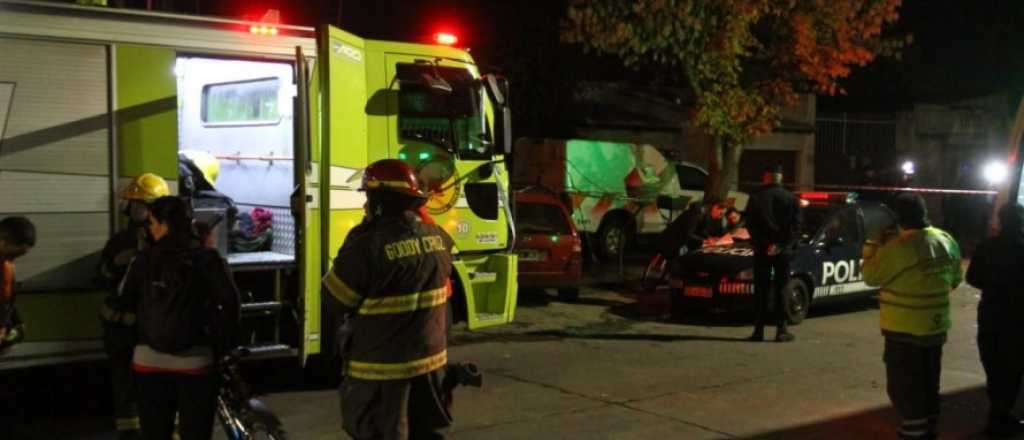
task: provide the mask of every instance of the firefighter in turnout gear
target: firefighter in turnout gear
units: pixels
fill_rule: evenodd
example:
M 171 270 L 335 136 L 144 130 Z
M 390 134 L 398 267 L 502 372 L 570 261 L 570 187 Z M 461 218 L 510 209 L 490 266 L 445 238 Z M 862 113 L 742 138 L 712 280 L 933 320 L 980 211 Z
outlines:
M 387 159 L 373 163 L 365 169 L 361 189 L 367 193 L 367 219 L 349 233 L 323 282 L 328 298 L 347 314 L 350 331 L 342 345 L 345 378 L 340 387 L 342 420 L 345 431 L 355 439 L 445 438 L 451 422 L 442 376 L 447 363 L 447 301 L 451 293 L 452 250 L 454 242 L 442 228 L 423 221 L 417 213 L 426 200 L 411 168 L 401 160 Z
M 892 402 L 903 419 L 898 434 L 905 439 L 936 439 L 939 410 L 939 391 L 942 351 L 951 324 L 949 295 L 962 281 L 960 247 L 949 234 L 928 224 L 925 202 L 918 194 L 902 194 L 896 198 L 893 206 L 898 218 L 898 231 L 870 239 L 864 244 L 862 274 L 867 285 L 880 287 L 880 323 L 885 342 L 883 359 L 886 365 L 887 391 Z
M 139 176 L 121 190 L 119 196 L 122 200 L 124 214 L 127 218 L 127 226 L 109 239 L 102 251 L 98 269 L 99 283 L 110 292 L 99 312 L 104 330 L 103 338 L 105 350 L 110 361 L 115 410 L 115 423 L 120 439 L 132 439 L 138 437 L 139 424 L 135 386 L 130 366 L 136 341 L 136 316 L 134 308 L 121 304 L 118 289 L 130 263 L 139 251 L 143 250 L 146 245 L 145 225 L 149 214 L 149 205 L 160 197 L 169 195 L 169 187 L 165 180 L 154 174 L 147 173 Z

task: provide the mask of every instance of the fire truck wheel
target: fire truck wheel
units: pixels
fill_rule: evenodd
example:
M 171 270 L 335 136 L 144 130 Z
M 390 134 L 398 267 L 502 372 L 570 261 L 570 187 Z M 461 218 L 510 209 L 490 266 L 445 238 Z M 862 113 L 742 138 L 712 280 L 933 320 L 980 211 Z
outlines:
M 783 288 L 781 293 L 785 303 L 785 309 L 788 322 L 792 325 L 798 325 L 806 318 L 810 304 L 810 290 L 805 282 L 798 278 L 791 278 Z

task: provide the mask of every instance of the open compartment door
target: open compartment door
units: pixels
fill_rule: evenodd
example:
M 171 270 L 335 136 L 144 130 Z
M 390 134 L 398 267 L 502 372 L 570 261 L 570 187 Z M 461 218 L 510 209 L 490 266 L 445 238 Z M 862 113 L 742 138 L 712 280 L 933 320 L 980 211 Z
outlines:
M 301 226 L 296 229 L 296 256 L 300 274 L 297 316 L 302 337 L 299 347 L 301 361 L 304 365 L 309 355 L 321 352 L 320 304 L 321 246 L 321 234 L 319 210 L 319 168 L 316 160 L 318 150 L 313 128 L 317 116 L 316 95 L 311 88 L 316 82 L 311 75 L 311 60 L 307 59 L 300 45 L 296 48 L 295 73 L 296 94 L 295 99 L 295 123 L 294 162 L 295 188 L 292 195 L 291 208 L 296 224 Z

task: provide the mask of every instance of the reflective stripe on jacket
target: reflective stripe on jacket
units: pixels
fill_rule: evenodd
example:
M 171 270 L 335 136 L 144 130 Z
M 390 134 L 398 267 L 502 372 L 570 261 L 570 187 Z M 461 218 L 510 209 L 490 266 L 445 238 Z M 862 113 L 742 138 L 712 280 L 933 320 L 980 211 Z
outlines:
M 871 241 L 866 242 L 864 250 L 863 277 L 868 285 L 880 287 L 880 322 L 882 331 L 921 337 L 945 333 L 951 327 L 949 300 L 949 293 L 962 282 L 961 257 L 959 246 L 948 233 L 933 227 L 918 230 L 904 230 L 896 237 L 881 245 Z
M 425 223 L 412 213 L 401 217 L 381 219 L 361 225 L 351 231 L 339 251 L 331 269 L 323 279 L 325 295 L 339 305 L 350 317 L 351 331 L 343 354 L 347 376 L 365 380 L 395 380 L 413 378 L 441 368 L 447 363 L 447 302 L 451 289 L 449 281 L 452 269 L 451 250 L 454 243 L 444 230 L 436 225 Z

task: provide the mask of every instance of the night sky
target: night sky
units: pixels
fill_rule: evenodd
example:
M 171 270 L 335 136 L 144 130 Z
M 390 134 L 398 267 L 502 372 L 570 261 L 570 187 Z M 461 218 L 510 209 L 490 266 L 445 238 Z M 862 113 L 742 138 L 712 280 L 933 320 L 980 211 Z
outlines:
M 444 30 L 459 34 L 461 43 L 471 48 L 478 61 L 489 71 L 503 71 L 517 85 L 530 87 L 529 91 L 519 90 L 519 110 L 529 109 L 532 120 L 516 121 L 531 135 L 553 135 L 565 130 L 563 113 L 572 111 L 561 103 L 576 80 L 638 80 L 645 83 L 658 80 L 657 73 L 630 72 L 616 66 L 615 60 L 601 60 L 582 55 L 578 49 L 558 43 L 558 27 L 568 0 L 234 0 L 216 1 L 184 0 L 171 2 L 179 8 L 200 8 L 204 14 L 257 17 L 268 8 L 280 9 L 283 22 L 313 25 L 324 22 L 338 23 L 338 5 L 343 28 L 366 38 L 424 41 L 434 32 Z M 1007 90 L 1024 90 L 1024 2 L 1015 0 L 904 0 L 899 24 L 892 31 L 895 35 L 912 34 L 915 42 L 905 49 L 902 60 L 881 60 L 857 72 L 845 82 L 847 96 L 820 98 L 820 107 L 826 111 L 891 112 L 909 107 L 914 102 L 942 102 Z

